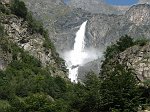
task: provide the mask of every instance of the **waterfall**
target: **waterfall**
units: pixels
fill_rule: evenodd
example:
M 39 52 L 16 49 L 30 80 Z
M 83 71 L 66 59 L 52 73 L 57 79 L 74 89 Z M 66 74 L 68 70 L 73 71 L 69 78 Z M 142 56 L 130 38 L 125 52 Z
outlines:
M 66 62 L 67 69 L 69 70 L 69 77 L 71 80 L 71 82 L 73 82 L 77 83 L 78 82 L 77 78 L 78 80 L 78 71 L 79 67 L 84 66 L 84 64 L 85 64 L 99 58 L 101 58 L 103 53 L 101 51 L 94 48 L 90 48 L 86 49 L 88 48 L 85 49 L 85 34 L 87 21 L 83 22 L 76 34 L 75 41 L 73 48 L 73 50 L 64 52 L 62 56 L 63 58 Z
M 74 47 L 72 51 L 70 51 L 69 56 L 70 60 L 69 58 L 69 61 L 67 65 L 69 70 L 69 77 L 73 83 L 74 82 L 77 83 L 78 81 L 77 82 L 78 73 L 78 69 L 80 65 L 82 65 L 84 60 L 87 56 L 86 52 L 84 51 L 85 43 L 84 38 L 85 40 L 85 33 L 87 21 L 85 21 L 80 27 L 77 33 L 76 34 L 75 40 Z

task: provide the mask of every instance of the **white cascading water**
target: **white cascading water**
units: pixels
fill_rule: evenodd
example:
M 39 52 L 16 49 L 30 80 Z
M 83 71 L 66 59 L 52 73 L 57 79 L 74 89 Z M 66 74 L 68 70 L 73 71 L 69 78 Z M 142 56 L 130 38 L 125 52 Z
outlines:
M 74 48 L 71 52 L 70 50 L 69 56 L 70 54 L 69 59 L 70 57 L 69 62 L 69 64 L 67 64 L 69 71 L 69 77 L 73 83 L 74 82 L 77 83 L 78 81 L 77 82 L 78 73 L 78 69 L 80 65 L 82 65 L 84 59 L 85 59 L 87 55 L 84 51 L 85 43 L 84 38 L 85 40 L 85 33 L 87 21 L 85 21 L 81 26 L 77 33 L 76 34 L 74 46 Z
M 77 78 L 78 80 L 78 70 L 80 66 L 82 66 L 87 63 L 94 60 L 99 58 L 100 56 L 101 58 L 102 53 L 98 51 L 97 51 L 94 49 L 86 49 L 85 51 L 85 34 L 87 21 L 85 21 L 80 27 L 77 33 L 76 34 L 74 46 L 73 50 L 69 51 L 66 51 L 63 55 L 65 56 L 62 56 L 65 60 L 66 61 L 67 69 L 69 69 L 69 77 L 71 80 L 71 82 L 73 82 L 77 83 L 78 82 Z

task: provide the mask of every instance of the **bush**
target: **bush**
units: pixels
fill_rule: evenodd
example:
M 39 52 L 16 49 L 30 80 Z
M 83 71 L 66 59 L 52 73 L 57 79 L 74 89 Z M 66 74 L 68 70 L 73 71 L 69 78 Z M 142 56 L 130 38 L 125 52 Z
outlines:
M 23 18 L 26 19 L 27 13 L 27 9 L 23 1 L 15 0 L 13 0 L 12 6 L 11 7 L 12 13 L 13 13 L 18 16 Z
M 137 45 L 143 46 L 146 45 L 149 40 L 144 38 L 140 39 L 138 39 L 134 41 L 133 38 L 129 37 L 131 36 L 125 35 L 126 36 L 122 36 L 116 43 L 112 45 L 107 47 L 105 54 L 105 58 L 108 59 L 114 58 L 112 57 L 121 52 L 122 52 L 128 48 L 132 46 Z
M 116 42 L 117 43 L 107 47 L 105 54 L 105 58 L 107 59 L 114 58 L 112 57 L 119 53 L 122 52 L 128 48 L 134 45 L 135 45 L 133 39 L 130 37 L 126 35 L 124 36 L 123 36 Z
M 30 12 L 29 11 L 26 17 L 26 21 L 27 19 L 29 29 L 34 33 L 37 32 L 35 33 L 40 33 L 42 36 L 44 31 L 42 22 L 38 21 L 32 17 L 32 13 Z
M 138 45 L 142 46 L 146 45 L 149 40 L 150 39 L 142 38 L 141 39 L 137 39 L 134 43 L 136 44 L 134 45 Z
M 4 35 L 4 28 L 1 24 L 0 22 L 0 37 L 3 37 Z
M 107 75 L 110 77 L 106 77 L 106 78 L 103 82 L 101 86 L 101 90 L 103 99 L 102 98 L 103 104 L 103 108 L 107 110 L 113 109 L 117 109 L 121 111 L 122 112 L 137 112 L 137 108 L 139 107 L 140 103 L 140 98 L 142 93 L 139 90 L 137 85 L 138 83 L 135 77 L 135 74 L 130 70 L 129 69 L 125 69 L 124 66 L 117 64 L 114 68 L 114 70 L 112 70 L 111 74 Z
M 116 44 L 120 52 L 122 52 L 128 48 L 134 45 L 135 45 L 133 39 L 134 38 L 129 37 L 131 36 L 126 35 L 124 36 L 123 36 L 118 40 Z

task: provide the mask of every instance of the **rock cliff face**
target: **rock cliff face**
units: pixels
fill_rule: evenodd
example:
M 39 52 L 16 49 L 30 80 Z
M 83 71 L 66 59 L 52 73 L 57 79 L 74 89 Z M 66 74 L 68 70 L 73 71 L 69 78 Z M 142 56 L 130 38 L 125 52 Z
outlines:
M 94 15 L 89 21 L 87 28 L 87 41 L 88 45 L 86 46 L 93 46 L 93 47 L 101 49 L 104 48 L 117 40 L 117 39 L 126 34 L 132 36 L 130 37 L 136 38 L 143 37 L 150 38 L 149 22 L 150 16 L 150 5 L 146 4 L 141 4 L 143 5 L 137 5 L 132 7 L 123 15 L 118 16 L 116 15 L 101 15 L 103 14 Z
M 73 46 L 76 31 L 78 30 L 83 21 L 88 20 L 88 23 L 86 33 L 86 39 L 87 47 L 93 47 L 99 49 L 104 49 L 109 45 L 114 42 L 119 38 L 124 35 L 127 34 L 133 37 L 134 38 L 140 37 L 144 37 L 149 38 L 150 31 L 149 28 L 149 12 L 150 12 L 149 8 L 150 6 L 148 4 L 138 5 L 131 7 L 125 14 L 121 15 L 117 15 L 95 14 L 90 13 L 81 9 L 77 9 L 73 7 L 68 7 L 67 5 L 55 3 L 55 4 L 50 2 L 52 1 L 47 2 L 46 0 L 42 1 L 33 0 L 31 1 L 25 0 L 26 3 L 28 7 L 34 14 L 34 16 L 43 21 L 45 27 L 49 30 L 50 34 L 50 37 L 54 43 L 58 52 L 60 53 L 66 50 L 70 50 Z M 46 4 L 45 5 L 44 9 L 42 4 Z M 78 0 L 74 2 L 79 2 L 79 0 Z M 105 4 L 101 6 L 105 7 Z M 79 5 L 82 4 L 82 1 Z M 95 6 L 90 5 L 93 7 Z
M 90 47 L 101 49 L 103 49 L 107 46 L 111 44 L 112 41 L 113 43 L 116 39 L 120 38 L 121 35 L 118 33 L 120 33 L 124 23 L 124 19 L 123 16 L 109 15 L 110 16 L 103 14 L 97 14 L 99 15 L 95 15 L 90 19 L 89 19 L 87 27 L 86 38 L 87 40 L 86 41 L 87 45 L 85 46 Z
M 54 29 L 53 25 L 56 20 L 56 18 L 58 18 L 68 12 L 68 10 L 70 10 L 68 6 L 65 6 L 63 2 L 61 1 L 63 0 L 41 0 L 43 1 L 39 0 L 23 0 L 26 4 L 29 10 L 29 11 L 33 12 L 34 17 L 39 20 L 43 20 L 42 21 L 44 24 L 45 28 L 49 29 L 49 31 L 53 31 L 54 30 L 53 27 Z
M 75 34 L 79 28 L 83 21 L 88 20 L 88 22 L 86 32 L 86 48 L 95 48 L 99 50 L 105 50 L 107 46 L 113 43 L 117 40 L 122 36 L 126 34 L 136 39 L 139 38 L 145 37 L 146 38 L 150 38 L 150 28 L 149 30 L 150 25 L 149 21 L 150 17 L 150 5 L 146 4 L 142 4 L 133 6 L 127 11 L 126 10 L 125 14 L 120 15 L 116 15 L 111 13 L 100 14 L 101 13 L 94 14 L 90 12 L 86 11 L 87 7 L 80 7 L 80 8 L 77 6 L 88 5 L 84 2 L 86 1 L 81 0 L 79 4 L 79 0 L 74 1 L 70 1 L 69 6 L 69 7 L 66 5 L 62 3 L 60 4 L 56 3 L 52 3 L 52 1 L 47 2 L 46 0 L 40 1 L 36 0 L 28 1 L 30 0 L 25 0 L 27 6 L 34 14 L 34 16 L 43 21 L 45 27 L 49 30 L 50 34 L 50 38 L 51 38 L 55 45 L 57 50 L 60 54 L 64 52 L 73 48 L 74 38 L 75 38 Z M 84 68 L 86 72 L 90 70 L 90 67 L 95 67 L 91 70 L 95 70 L 100 65 L 102 65 L 98 62 L 96 61 L 88 64 Z M 107 10 L 103 10 L 103 12 L 112 11 L 114 11 L 114 7 L 109 7 L 105 4 L 100 4 Z M 97 1 L 89 1 L 89 3 L 93 3 L 97 3 Z M 141 0 L 140 2 L 145 3 L 146 1 Z M 130 7 L 126 7 L 124 11 Z M 75 8 L 74 4 L 75 2 L 76 6 Z M 89 5 L 93 7 L 95 6 L 93 5 Z M 43 4 L 45 4 L 44 7 L 43 9 Z M 89 8 L 89 10 L 93 10 L 91 9 Z
M 17 17 L 18 16 L 13 15 L 9 15 L 1 14 L 0 18 L 2 25 L 3 27 L 4 25 L 4 30 L 7 35 L 7 36 L 4 37 L 9 39 L 8 40 L 16 44 L 21 48 L 22 48 L 26 51 L 31 55 L 35 57 L 39 60 L 40 60 L 44 68 L 45 67 L 49 67 L 52 74 L 55 76 L 67 77 L 65 71 L 64 73 L 65 68 L 64 64 L 60 62 L 61 63 L 57 63 L 56 61 L 56 57 L 53 56 L 53 54 L 52 49 L 48 49 L 43 46 L 44 44 L 45 39 L 41 34 L 37 33 L 31 33 L 28 28 L 28 23 L 22 19 Z M 0 67 L 1 69 L 5 69 L 6 66 L 11 62 L 12 58 L 11 54 L 9 52 L 3 54 L 4 51 L 1 50 L 0 57 Z
M 143 4 L 145 5 L 140 4 L 140 5 L 133 6 L 130 8 L 131 9 L 127 11 L 125 16 L 126 16 L 128 20 L 132 23 L 133 23 L 137 26 L 144 25 L 149 25 L 150 23 L 150 6 L 147 4 Z
M 33 12 L 34 17 L 35 17 L 40 20 L 42 20 L 43 24 L 44 24 L 45 28 L 49 30 L 50 37 L 53 42 L 54 43 L 56 48 L 59 53 L 65 50 L 71 49 L 73 46 L 75 35 L 75 34 L 82 22 L 86 20 L 90 17 L 90 13 L 87 12 L 80 9 L 75 9 L 68 6 L 62 3 L 60 4 L 56 3 L 58 2 L 53 3 L 52 1 L 44 0 L 43 1 L 39 0 L 24 0 L 29 10 Z
M 58 51 L 61 52 L 65 51 L 70 50 L 73 48 L 75 37 L 75 35 L 81 24 L 85 21 L 92 16 L 91 13 L 89 13 L 80 9 L 74 9 L 68 13 L 64 16 L 60 17 L 62 18 L 57 19 L 57 20 L 54 25 L 55 27 L 56 37 L 52 39 L 55 40 L 55 44 Z
M 98 13 L 113 14 L 122 14 L 129 9 L 130 6 L 113 6 L 108 4 L 103 0 L 70 0 L 68 4 L 70 7 L 80 8 L 89 12 L 94 13 Z
M 126 15 L 114 15 L 98 14 L 91 16 L 93 17 L 89 19 L 87 27 L 86 36 L 86 47 L 91 47 L 103 50 L 105 50 L 107 46 L 112 44 L 113 43 L 114 43 L 122 36 L 126 34 L 130 36 L 135 39 L 142 38 L 144 37 L 150 39 L 150 32 L 149 28 L 150 26 L 149 22 L 150 16 L 150 5 L 146 4 L 142 4 L 140 5 L 136 5 L 130 8 L 125 14 Z M 101 66 L 101 62 L 102 61 L 98 60 L 87 64 L 80 69 L 79 73 L 82 79 L 82 74 L 86 74 L 87 72 L 91 70 L 95 71 L 95 68 L 99 68 L 100 64 Z M 144 77 L 142 74 L 142 72 L 140 72 L 136 69 L 139 69 L 139 65 L 135 64 L 134 68 L 138 74 L 139 79 L 142 80 L 147 76 L 149 75 L 147 71 L 147 74 L 146 72 Z M 138 62 L 141 64 L 142 65 L 142 62 Z M 143 59 L 144 59 L 144 57 L 140 57 Z M 141 65 L 141 68 L 142 70 L 142 66 Z
M 126 49 L 126 50 L 120 53 L 118 53 L 112 58 L 108 60 L 107 59 L 107 63 L 105 60 L 105 65 L 103 65 L 103 68 L 106 68 L 108 73 L 113 69 L 116 64 L 120 64 L 124 66 L 126 68 L 130 69 L 135 73 L 138 80 L 142 82 L 150 79 L 150 48 L 149 50 L 150 46 L 150 42 L 148 42 L 144 44 L 135 45 Z
M 129 68 L 133 69 L 135 73 L 136 73 L 139 80 L 143 81 L 147 79 L 150 79 L 150 43 L 147 44 L 143 46 L 134 46 L 130 48 L 129 48 L 123 52 L 118 55 L 120 56 L 116 57 L 119 59 L 120 64 L 125 64 Z

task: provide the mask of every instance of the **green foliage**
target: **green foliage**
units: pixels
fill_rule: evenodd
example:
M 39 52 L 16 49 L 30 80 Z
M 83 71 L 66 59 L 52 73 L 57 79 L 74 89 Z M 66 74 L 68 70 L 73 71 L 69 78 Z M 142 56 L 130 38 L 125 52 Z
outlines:
M 133 40 L 133 39 L 127 36 L 123 36 L 125 37 L 121 37 L 115 44 L 108 47 L 105 53 L 105 58 L 107 58 L 103 61 L 102 68 L 100 75 L 100 76 L 104 82 L 102 83 L 102 87 L 104 88 L 101 88 L 104 98 L 102 99 L 103 101 L 103 103 L 107 104 L 107 105 L 103 107 L 108 109 L 106 110 L 110 110 L 118 112 L 128 112 L 133 111 L 131 112 L 136 112 L 139 105 L 144 104 L 145 104 L 149 101 L 146 100 L 149 99 L 148 89 L 143 88 L 142 90 L 138 85 L 137 81 L 136 81 L 134 73 L 130 72 L 133 71 L 128 69 L 124 66 L 119 64 L 118 60 L 116 59 L 118 54 L 121 52 L 122 52 L 128 48 L 135 45 L 143 46 L 147 44 L 148 40 L 146 39 L 138 39 L 134 41 Z
M 104 79 L 99 78 L 92 72 L 87 75 L 85 83 L 84 82 L 85 86 L 80 86 L 79 84 L 77 89 L 77 87 L 74 88 L 78 90 L 76 93 L 74 90 L 74 97 L 71 104 L 72 108 L 80 112 L 98 112 L 102 111 L 107 112 L 111 111 L 114 112 L 136 112 L 139 106 L 140 104 L 141 106 L 141 97 L 142 93 L 138 87 L 137 84 L 138 84 L 136 79 L 134 75 L 131 71 L 126 69 L 121 65 L 116 65 L 115 68 L 112 73 L 107 76 L 110 76 Z
M 140 39 L 132 40 L 134 39 L 127 35 L 123 36 L 116 42 L 116 43 L 112 45 L 107 47 L 105 54 L 106 61 L 108 59 L 110 59 L 114 57 L 114 56 L 121 52 L 122 52 L 128 48 L 132 46 L 137 45 L 143 46 L 146 45 L 149 40 L 144 38 Z
M 6 14 L 10 14 L 10 12 L 9 8 L 8 8 L 5 6 L 1 4 L 0 5 L 0 14 L 1 12 Z
M 143 99 L 143 105 L 144 103 L 146 107 L 146 105 L 150 106 L 150 80 L 146 80 L 143 82 L 144 86 L 140 88 L 143 89 L 140 91 L 143 91 L 143 95 L 142 93 Z
M 0 22 L 0 37 L 3 37 L 4 35 L 4 28 L 1 24 Z
M 101 88 L 101 90 L 103 98 L 103 104 L 105 109 L 110 110 L 111 108 L 115 109 L 119 109 L 122 112 L 127 112 L 125 111 L 132 112 L 136 112 L 138 107 L 140 104 L 140 98 L 141 94 L 137 86 L 138 83 L 137 82 L 135 78 L 135 75 L 128 69 L 126 70 L 123 66 L 118 64 L 114 69 L 109 77 L 106 78 L 103 82 Z
M 126 35 L 124 36 L 123 36 L 116 42 L 117 43 L 107 47 L 105 54 L 105 58 L 107 59 L 114 58 L 112 57 L 119 53 L 134 45 L 135 45 L 135 44 L 132 38 Z
M 18 16 L 23 18 L 26 19 L 27 11 L 27 9 L 23 1 L 15 0 L 13 0 L 11 7 L 12 13 L 13 13 Z
M 26 98 L 25 99 L 26 107 L 25 105 L 25 110 L 28 111 L 36 111 L 45 112 L 49 112 L 50 108 L 51 110 L 51 105 L 53 101 L 51 100 L 53 100 L 50 96 L 40 93 L 35 94 L 31 95 Z
M 35 32 L 39 33 L 43 35 L 44 31 L 42 22 L 38 21 L 32 17 L 32 13 L 30 12 L 29 11 L 26 17 L 26 19 L 28 23 L 28 27 L 34 34 Z
M 0 71 L 0 99 L 8 103 L 2 103 L 2 108 L 6 107 L 5 108 L 6 112 L 28 112 L 32 111 L 32 112 L 36 111 L 43 112 L 97 112 L 101 111 L 124 112 L 136 112 L 139 105 L 145 104 L 149 104 L 149 89 L 145 88 L 139 88 L 138 83 L 136 79 L 134 74 L 128 69 L 121 65 L 116 62 L 110 72 L 106 72 L 106 78 L 101 78 L 97 76 L 92 72 L 88 73 L 85 82 L 84 80 L 84 85 L 79 83 L 77 84 L 73 84 L 59 77 L 52 77 L 51 74 L 47 68 L 42 68 L 40 61 L 33 57 L 29 55 L 21 49 L 16 45 L 11 43 L 3 38 L 1 42 L 5 47 L 1 47 L 6 51 L 9 51 L 12 55 L 12 62 L 10 63 L 5 71 Z M 6 106 L 3 104 L 7 104 Z
M 100 91 L 101 85 L 101 79 L 98 78 L 94 73 L 95 72 L 91 72 L 87 74 L 86 81 L 85 80 L 86 88 L 86 95 L 84 99 L 85 99 L 82 107 L 80 111 L 83 112 L 96 112 L 101 111 L 102 98 L 101 89 Z
M 4 100 L 0 100 L 0 112 L 8 112 L 8 108 L 10 108 L 9 102 Z
M 121 52 L 130 47 L 134 45 L 134 42 L 132 38 L 127 35 L 124 36 L 119 39 L 119 42 L 118 40 L 116 44 L 120 52 Z
M 146 80 L 144 81 L 144 85 L 150 88 L 150 79 L 148 80 Z
M 4 12 L 3 13 L 5 12 L 5 8 L 4 5 L 0 4 L 0 12 Z
M 134 44 L 137 45 L 143 46 L 147 44 L 148 41 L 149 43 L 149 39 L 144 38 L 140 38 L 136 40 L 135 39 Z
M 1 45 L 5 47 L 2 47 L 2 49 L 6 51 L 9 50 L 11 54 L 12 52 L 12 57 L 13 61 L 10 63 L 5 72 L 1 72 L 1 76 L 6 80 L 2 80 L 4 86 L 2 86 L 2 92 L 0 96 L 5 96 L 2 98 L 6 99 L 10 96 L 12 96 L 8 94 L 10 91 L 10 93 L 14 93 L 20 96 L 24 96 L 28 95 L 29 92 L 30 94 L 30 91 L 35 92 L 37 92 L 42 91 L 47 92 L 53 96 L 54 96 L 57 94 L 61 96 L 60 91 L 65 91 L 65 82 L 61 79 L 57 77 L 54 79 L 52 78 L 50 72 L 49 74 L 48 70 L 42 68 L 41 65 L 40 61 L 35 58 L 34 57 L 29 55 L 21 49 L 15 45 L 10 43 L 4 39 L 1 41 Z M 13 82 L 14 85 L 10 86 Z M 9 87 L 10 87 L 14 90 L 9 89 Z M 3 88 L 7 87 L 7 89 L 6 89 Z M 48 90 L 47 88 L 51 88 Z M 50 85 L 47 85 L 48 83 Z M 45 87 L 48 86 L 47 87 L 46 89 Z M 6 95 L 5 93 L 8 92 L 7 93 Z M 59 94 L 57 93 L 60 92 Z M 56 83 L 57 81 L 57 85 Z M 7 84 L 8 86 L 6 86 Z M 3 94 L 4 93 L 4 95 L 2 95 Z

